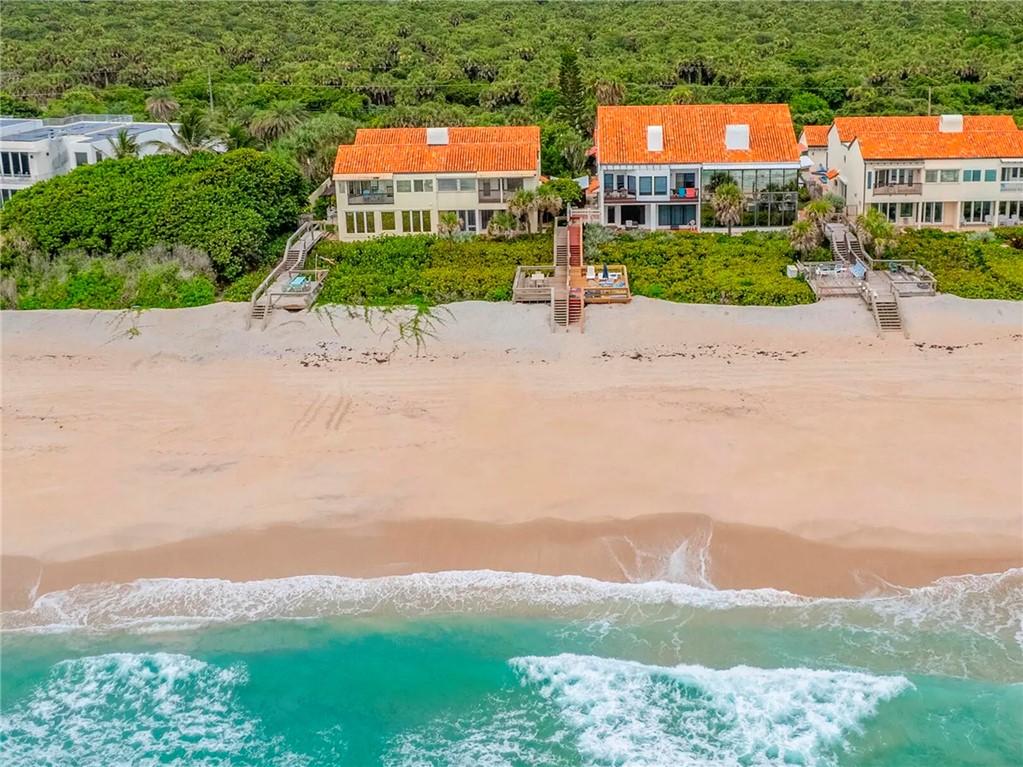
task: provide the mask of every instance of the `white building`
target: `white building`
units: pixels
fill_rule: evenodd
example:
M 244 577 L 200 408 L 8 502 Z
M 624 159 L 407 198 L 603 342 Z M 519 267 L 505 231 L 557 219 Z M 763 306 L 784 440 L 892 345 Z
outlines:
M 604 225 L 646 229 L 721 228 L 707 199 L 717 185 L 733 180 L 746 194 L 739 228 L 768 228 L 789 226 L 796 220 L 800 154 L 787 104 L 718 104 L 714 105 L 606 106 L 597 108 L 596 151 L 600 184 L 600 220 Z
M 854 117 L 836 118 L 828 133 L 828 165 L 839 174 L 829 182 L 829 190 L 846 198 L 848 212 L 855 216 L 871 206 L 881 211 L 894 223 L 901 226 L 937 226 L 949 228 L 1008 225 L 1023 221 L 1023 135 L 1010 116 L 940 116 Z
M 828 168 L 828 135 L 831 125 L 807 125 L 802 128 L 798 141 L 802 152 L 812 163 L 812 169 Z
M 51 119 L 0 118 L 0 206 L 18 191 L 40 181 L 64 174 L 79 166 L 94 163 L 112 155 L 111 141 L 116 139 L 117 132 L 124 129 L 138 142 L 141 156 L 157 152 L 154 146 L 147 146 L 147 142 L 160 141 L 171 142 L 173 138 L 170 127 L 164 123 L 135 122 L 130 115 L 77 115 L 71 117 Z
M 535 190 L 540 184 L 540 129 L 534 125 L 509 127 L 481 127 L 358 129 L 354 145 L 339 145 L 333 175 L 336 195 L 339 239 L 356 240 L 384 234 L 410 234 L 436 231 L 440 214 L 455 211 L 465 232 L 484 232 L 494 212 L 507 210 L 507 203 L 517 190 Z

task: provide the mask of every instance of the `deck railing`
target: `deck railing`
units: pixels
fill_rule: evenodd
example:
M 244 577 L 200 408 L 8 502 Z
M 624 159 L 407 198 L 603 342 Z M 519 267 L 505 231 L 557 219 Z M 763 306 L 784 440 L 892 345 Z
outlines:
M 315 221 L 306 221 L 286 241 L 283 258 L 260 284 L 251 296 L 246 328 L 250 327 L 254 310 L 258 302 L 263 299 L 270 287 L 285 270 L 288 266 L 292 249 L 307 235 L 323 235 L 322 223 Z M 301 264 L 304 260 L 306 253 L 302 253 L 298 263 Z

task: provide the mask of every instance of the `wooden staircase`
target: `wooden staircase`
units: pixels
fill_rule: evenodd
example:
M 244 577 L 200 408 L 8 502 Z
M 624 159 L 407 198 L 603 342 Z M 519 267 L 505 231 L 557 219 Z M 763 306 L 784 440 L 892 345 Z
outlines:
M 859 261 L 865 264 L 869 263 L 866 259 L 862 245 L 858 239 L 850 230 L 846 224 L 838 222 L 830 222 L 825 225 L 825 232 L 831 244 L 831 251 L 836 261 L 840 261 L 849 264 Z
M 581 268 L 582 262 L 582 224 L 566 226 L 555 226 L 554 247 L 555 284 L 552 290 L 551 306 L 552 310 L 551 321 L 553 330 L 575 326 L 581 330 L 584 322 L 584 297 L 582 291 L 570 287 L 571 277 L 571 270 Z
M 266 327 L 275 308 L 270 295 L 270 290 L 281 276 L 295 270 L 301 269 L 308 254 L 325 233 L 323 227 L 317 222 L 306 222 L 287 240 L 282 259 L 268 276 L 252 294 L 246 328 L 250 328 L 255 320 Z
M 907 336 L 898 297 L 885 277 L 872 271 L 867 274 L 867 285 L 864 296 L 870 306 L 875 321 L 879 336 L 892 332 L 900 332 Z

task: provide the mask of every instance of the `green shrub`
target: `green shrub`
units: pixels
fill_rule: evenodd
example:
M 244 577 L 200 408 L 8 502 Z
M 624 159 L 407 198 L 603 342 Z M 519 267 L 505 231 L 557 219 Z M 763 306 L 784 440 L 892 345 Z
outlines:
M 224 291 L 221 300 L 229 302 L 248 302 L 251 298 L 252 294 L 255 290 L 269 274 L 271 270 L 268 266 L 257 271 L 247 274 L 230 284 Z
M 914 259 L 934 274 L 938 291 L 967 298 L 1023 300 L 1023 253 L 1009 246 L 1015 233 L 1012 228 L 1004 228 L 1010 231 L 995 230 L 995 238 L 977 238 L 968 233 L 924 229 L 907 231 L 901 234 L 891 254 L 891 258 Z

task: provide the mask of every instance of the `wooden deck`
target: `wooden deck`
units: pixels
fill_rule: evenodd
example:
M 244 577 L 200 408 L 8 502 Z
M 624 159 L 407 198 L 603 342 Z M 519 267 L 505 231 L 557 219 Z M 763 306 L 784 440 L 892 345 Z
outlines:
M 607 268 L 609 279 L 602 279 L 603 267 L 594 267 L 594 278 L 586 278 L 588 266 L 574 267 L 570 270 L 569 279 L 570 288 L 582 290 L 586 303 L 626 303 L 631 301 L 631 295 L 626 267 L 620 264 L 608 264 Z

